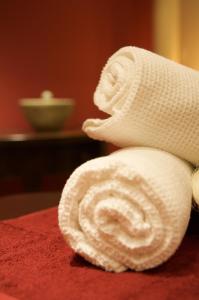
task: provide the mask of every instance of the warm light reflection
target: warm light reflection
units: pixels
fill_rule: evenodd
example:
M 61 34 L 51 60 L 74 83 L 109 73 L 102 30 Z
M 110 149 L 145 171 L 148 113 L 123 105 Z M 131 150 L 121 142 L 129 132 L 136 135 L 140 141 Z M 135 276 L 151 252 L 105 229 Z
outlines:
M 199 69 L 199 38 L 198 40 L 199 32 L 199 0 L 154 0 L 154 48 L 155 52 L 181 63 L 196 69 Z
M 159 54 L 174 60 L 180 62 L 181 58 L 180 43 L 180 34 L 181 30 L 180 25 L 180 10 L 181 0 L 154 0 L 154 50 Z

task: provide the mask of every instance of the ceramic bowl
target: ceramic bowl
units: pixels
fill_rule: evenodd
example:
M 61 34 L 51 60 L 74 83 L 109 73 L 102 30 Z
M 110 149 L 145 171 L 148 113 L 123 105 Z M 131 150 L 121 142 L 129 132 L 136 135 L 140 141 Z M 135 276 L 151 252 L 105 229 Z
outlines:
M 42 93 L 41 98 L 25 99 L 20 99 L 20 105 L 27 120 L 33 128 L 37 131 L 57 131 L 63 128 L 66 121 L 71 115 L 74 108 L 74 101 L 71 99 L 65 99 L 53 98 L 51 92 L 46 91 Z

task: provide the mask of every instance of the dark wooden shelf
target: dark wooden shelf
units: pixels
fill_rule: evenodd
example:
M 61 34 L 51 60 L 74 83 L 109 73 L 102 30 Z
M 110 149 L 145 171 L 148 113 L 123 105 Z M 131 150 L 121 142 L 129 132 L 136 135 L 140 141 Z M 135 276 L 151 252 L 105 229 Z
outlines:
M 40 140 L 41 142 L 48 141 L 61 141 L 61 140 L 65 141 L 67 140 L 69 142 L 73 140 L 78 140 L 83 139 L 81 140 L 90 139 L 80 130 L 72 130 L 68 131 L 48 132 L 37 132 L 39 133 L 34 132 L 8 133 L 4 133 L 0 132 L 0 147 L 2 144 L 2 146 L 8 143 L 13 143 L 18 144 L 23 143 L 34 143 L 32 142 L 38 143 Z
M 4 194 L 12 194 L 16 192 L 11 184 L 5 187 L 5 183 L 12 180 L 18 180 L 23 187 L 22 192 L 38 192 L 43 191 L 43 183 L 46 178 L 51 178 L 54 187 L 51 187 L 49 182 L 49 190 L 61 189 L 62 185 L 55 181 L 61 176 L 65 181 L 75 168 L 88 160 L 105 154 L 104 143 L 90 139 L 80 130 L 72 130 L 70 131 L 39 133 L 0 133 L 0 195 Z

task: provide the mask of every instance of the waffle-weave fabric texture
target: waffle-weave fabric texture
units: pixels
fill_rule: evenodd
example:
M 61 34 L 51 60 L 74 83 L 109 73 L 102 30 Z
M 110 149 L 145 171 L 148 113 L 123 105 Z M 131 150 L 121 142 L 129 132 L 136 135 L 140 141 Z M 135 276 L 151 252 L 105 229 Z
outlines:
M 174 62 L 149 51 L 140 48 L 128 46 L 120 49 L 110 57 L 102 71 L 100 79 L 94 95 L 94 101 L 98 108 L 110 115 L 107 119 L 89 119 L 84 122 L 83 129 L 91 138 L 108 141 L 120 147 L 133 146 L 147 146 L 161 149 L 174 154 L 195 164 L 199 164 L 199 72 L 187 67 Z
M 168 259 L 176 250 L 180 244 L 184 235 L 189 221 L 191 208 L 191 175 L 192 169 L 189 164 L 169 153 L 156 149 L 140 147 L 135 148 L 131 147 L 117 151 L 110 155 L 94 159 L 83 164 L 74 171 L 68 180 L 63 190 L 59 206 L 59 225 L 64 238 L 73 249 L 91 263 L 109 271 L 121 272 L 129 268 L 139 271 L 155 267 Z

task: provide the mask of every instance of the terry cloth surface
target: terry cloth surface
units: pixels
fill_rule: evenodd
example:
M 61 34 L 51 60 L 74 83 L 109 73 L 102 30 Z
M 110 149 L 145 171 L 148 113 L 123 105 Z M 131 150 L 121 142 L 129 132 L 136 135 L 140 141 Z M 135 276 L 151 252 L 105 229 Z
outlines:
M 130 46 L 122 48 L 110 57 L 102 72 L 100 80 L 94 95 L 94 102 L 99 109 L 109 114 L 109 118 L 103 120 L 99 119 L 89 119 L 84 122 L 83 129 L 91 138 L 108 141 L 120 147 L 129 146 L 148 146 L 161 149 L 174 154 L 195 164 L 199 163 L 199 72 L 179 64 L 146 50 Z
M 173 155 L 163 151 L 144 147 L 122 149 L 108 156 L 94 159 L 85 163 L 75 170 L 65 185 L 59 206 L 59 222 L 60 228 L 66 240 L 75 251 L 92 263 L 109 271 L 121 272 L 129 268 L 138 271 L 154 267 L 164 262 L 175 252 L 182 240 L 190 217 L 192 192 L 191 187 L 191 167 L 186 163 Z
M 17 299 L 5 294 L 0 292 L 0 300 L 17 300 Z
M 67 246 L 62 237 L 59 229 L 57 225 L 57 209 L 53 208 L 16 219 L 0 222 L 0 291 L 21 300 L 64 300 L 68 299 L 73 300 L 125 300 L 129 299 L 138 300 L 178 300 L 182 299 L 187 300 L 192 300 L 199 299 L 199 231 L 195 231 L 195 235 L 190 233 L 186 235 L 179 249 L 171 259 L 161 266 L 152 270 L 140 273 L 128 271 L 117 274 L 103 271 L 93 266 L 77 255 Z

